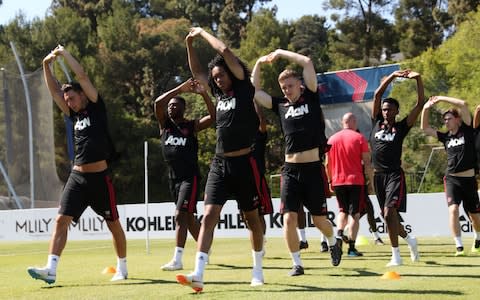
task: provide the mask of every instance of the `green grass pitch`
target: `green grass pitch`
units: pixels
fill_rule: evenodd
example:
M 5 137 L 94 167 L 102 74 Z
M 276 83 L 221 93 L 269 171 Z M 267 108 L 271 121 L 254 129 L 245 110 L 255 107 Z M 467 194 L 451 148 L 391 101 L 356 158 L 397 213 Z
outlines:
M 175 272 L 160 271 L 160 266 L 170 260 L 174 245 L 173 240 L 150 240 L 150 253 L 146 254 L 146 242 L 142 240 L 128 240 L 128 259 L 129 277 L 127 281 L 113 283 L 109 281 L 111 275 L 102 274 L 103 268 L 117 264 L 110 241 L 69 241 L 59 263 L 56 283 L 50 286 L 42 281 L 31 279 L 25 270 L 29 266 L 43 266 L 46 261 L 48 242 L 0 242 L 0 299 L 192 299 L 386 299 L 480 299 L 480 255 L 470 255 L 472 238 L 464 237 L 467 257 L 453 257 L 455 248 L 451 238 L 418 238 L 421 262 L 411 263 L 406 243 L 401 241 L 400 247 L 404 265 L 393 268 L 385 268 L 390 256 L 390 245 L 379 246 L 372 244 L 357 247 L 365 256 L 356 258 L 344 257 L 339 267 L 331 267 L 329 254 L 319 252 L 320 244 L 318 238 L 309 240 L 310 248 L 302 251 L 302 258 L 305 268 L 305 275 L 296 277 L 286 276 L 291 267 L 291 261 L 284 242 L 281 238 L 267 238 L 264 266 L 265 285 L 253 288 L 249 286 L 252 264 L 250 245 L 248 239 L 214 239 L 210 264 L 206 267 L 204 292 L 196 294 L 189 288 L 175 283 Z M 189 238 L 184 256 L 184 273 L 190 272 L 194 267 L 195 243 Z M 397 280 L 381 279 L 386 271 L 396 271 L 401 277 Z

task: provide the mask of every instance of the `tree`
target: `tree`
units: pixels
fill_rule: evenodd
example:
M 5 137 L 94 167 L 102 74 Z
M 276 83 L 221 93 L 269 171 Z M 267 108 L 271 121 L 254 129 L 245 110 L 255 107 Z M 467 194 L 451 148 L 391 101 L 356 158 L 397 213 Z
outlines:
M 395 25 L 396 31 L 400 38 L 399 44 L 399 48 L 405 57 L 409 58 L 417 56 L 430 47 L 435 48 L 441 44 L 443 39 L 443 31 L 440 23 L 435 20 L 433 13 L 437 4 L 436 0 L 431 1 L 409 0 L 400 0 L 400 5 L 395 11 Z
M 348 58 L 353 58 L 356 56 L 362 56 L 359 66 L 370 66 L 372 58 L 379 59 L 383 49 L 386 48 L 388 53 L 393 44 L 391 39 L 392 35 L 390 22 L 384 16 L 391 4 L 391 0 L 326 0 L 323 5 L 328 9 L 335 9 L 345 11 L 343 17 L 337 14 L 332 14 L 332 20 L 335 22 L 336 30 L 332 35 L 334 42 L 337 46 L 333 52 L 339 51 Z
M 234 0 L 226 0 L 224 8 L 220 16 L 220 23 L 218 27 L 218 32 L 221 39 L 233 48 L 238 48 L 240 45 L 241 36 L 242 32 L 246 23 L 240 16 L 237 12 L 236 6 Z
M 74 11 L 75 11 L 78 16 L 83 18 L 87 18 L 90 22 L 92 32 L 96 32 L 97 28 L 97 18 L 101 15 L 112 11 L 113 0 L 105 0 L 101 1 L 95 0 L 53 0 L 52 5 L 53 10 L 55 14 L 57 8 L 69 8 Z
M 467 14 L 471 12 L 476 12 L 480 3 L 480 0 L 452 0 L 448 1 L 441 0 L 437 1 L 435 9 L 433 11 L 433 15 L 436 21 L 442 25 L 443 29 L 447 31 L 448 35 L 452 35 L 456 30 L 457 27 L 467 18 Z
M 330 67 L 331 63 L 328 51 L 328 30 L 326 26 L 326 18 L 314 15 L 312 16 L 304 16 L 302 17 L 292 24 L 293 28 L 293 34 L 290 40 L 290 46 L 294 51 L 310 57 L 314 64 L 316 72 L 326 72 Z

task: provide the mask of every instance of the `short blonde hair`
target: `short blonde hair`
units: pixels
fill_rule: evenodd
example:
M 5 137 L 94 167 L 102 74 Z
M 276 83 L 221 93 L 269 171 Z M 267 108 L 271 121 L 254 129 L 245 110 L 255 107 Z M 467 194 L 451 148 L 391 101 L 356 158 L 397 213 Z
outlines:
M 291 69 L 286 69 L 280 73 L 278 77 L 278 81 L 280 82 L 288 78 L 292 78 L 292 77 L 297 79 L 300 80 L 300 76 L 299 75 L 295 70 Z

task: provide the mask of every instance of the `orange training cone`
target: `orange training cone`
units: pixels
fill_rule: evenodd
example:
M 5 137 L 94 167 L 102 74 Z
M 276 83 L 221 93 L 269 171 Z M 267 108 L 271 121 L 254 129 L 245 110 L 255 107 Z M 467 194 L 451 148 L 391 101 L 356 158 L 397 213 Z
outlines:
M 380 277 L 383 279 L 388 279 L 395 280 L 400 279 L 400 275 L 396 272 L 392 271 L 389 271 L 385 273 Z
M 110 267 L 106 267 L 102 272 L 102 274 L 115 274 L 116 272 L 116 271 L 115 267 L 109 266 Z

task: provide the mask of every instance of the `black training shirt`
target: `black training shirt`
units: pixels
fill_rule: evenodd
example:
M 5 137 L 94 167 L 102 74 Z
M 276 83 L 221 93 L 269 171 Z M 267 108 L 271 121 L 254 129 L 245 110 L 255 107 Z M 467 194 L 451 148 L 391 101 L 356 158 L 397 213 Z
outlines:
M 216 107 L 216 134 L 217 138 L 216 149 L 216 154 L 222 154 L 226 152 L 230 152 L 250 147 L 254 141 L 259 122 L 254 106 L 253 97 L 254 99 L 255 89 L 246 75 L 244 80 L 240 80 L 234 77 L 231 78 L 233 87 L 232 91 L 228 94 L 219 94 L 215 95 L 217 100 Z
M 384 124 L 384 120 L 382 115 L 380 112 L 376 120 L 373 120 L 373 128 L 370 137 L 370 142 L 372 154 L 372 159 L 374 170 L 385 172 L 396 171 L 401 168 L 402 144 L 411 127 L 407 123 L 407 116 L 399 122 L 396 122 L 391 126 Z
M 80 165 L 105 160 L 108 158 L 109 152 L 109 147 L 106 110 L 104 102 L 101 96 L 98 96 L 97 102 L 88 101 L 86 108 L 83 111 L 75 112 L 70 108 L 70 118 L 73 123 L 74 129 L 75 154 L 74 165 Z
M 445 133 L 437 131 L 438 140 L 443 143 L 447 154 L 447 165 L 446 174 L 455 173 L 464 171 L 475 168 L 476 160 L 474 144 L 474 132 L 472 126 L 468 126 L 463 121 L 456 134 Z
M 173 179 L 182 179 L 189 178 L 199 173 L 198 168 L 198 141 L 194 130 L 195 124 L 194 120 L 183 122 L 176 124 L 169 118 L 166 118 L 165 127 L 162 132 L 161 137 L 162 146 L 164 158 L 169 167 L 169 177 Z
M 324 146 L 326 140 L 325 133 L 325 125 L 322 110 L 320 106 L 318 92 L 313 92 L 306 88 L 303 93 L 295 103 L 290 102 L 287 98 L 272 97 L 272 110 L 279 116 L 281 127 L 285 141 L 285 153 L 288 154 L 304 151 Z

